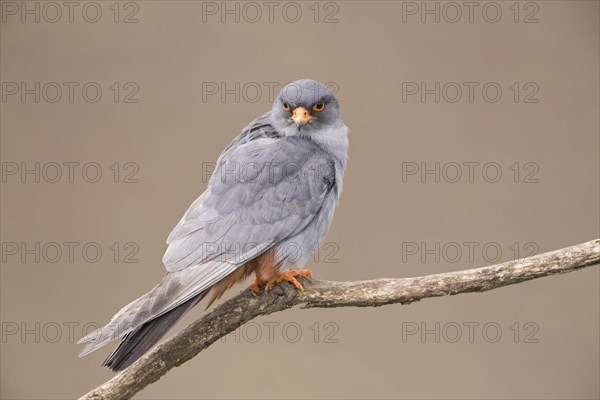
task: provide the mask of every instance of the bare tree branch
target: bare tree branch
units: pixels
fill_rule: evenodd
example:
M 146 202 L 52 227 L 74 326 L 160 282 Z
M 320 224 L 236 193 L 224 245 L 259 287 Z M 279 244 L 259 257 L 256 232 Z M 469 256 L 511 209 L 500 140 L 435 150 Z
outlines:
M 426 298 L 472 292 L 482 292 L 550 275 L 569 272 L 600 264 L 600 238 L 592 241 L 527 258 L 486 267 L 420 277 L 349 282 L 337 282 L 301 279 L 306 292 L 302 295 L 288 282 L 277 285 L 272 291 L 255 296 L 247 289 L 235 297 L 225 302 L 169 339 L 158 345 L 128 368 L 80 398 L 90 400 L 128 399 L 148 385 L 156 381 L 169 370 L 186 362 L 216 341 L 254 318 L 290 308 L 302 304 L 303 308 L 324 307 L 343 307 L 352 306 L 367 307 L 398 303 L 407 304 Z

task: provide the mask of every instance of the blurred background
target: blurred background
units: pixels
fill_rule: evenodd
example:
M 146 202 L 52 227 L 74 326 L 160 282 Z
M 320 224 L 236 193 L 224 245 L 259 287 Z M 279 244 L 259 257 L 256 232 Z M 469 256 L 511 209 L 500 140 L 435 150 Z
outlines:
M 478 267 L 573 245 L 599 237 L 599 3 L 595 1 L 474 2 L 335 1 L 331 2 L 202 2 L 198 1 L 72 2 L 1 1 L 1 242 L 1 397 L 8 399 L 53 399 L 77 397 L 114 375 L 100 365 L 114 345 L 78 360 L 78 338 L 108 321 L 117 310 L 155 285 L 165 272 L 161 262 L 167 236 L 192 201 L 201 194 L 218 155 L 247 123 L 270 108 L 274 96 L 285 83 L 305 77 L 328 83 L 342 104 L 342 118 L 350 128 L 350 156 L 341 203 L 325 241 L 310 263 L 318 279 L 347 280 L 416 276 Z M 487 292 L 426 300 L 407 306 L 288 311 L 256 319 L 137 394 L 140 399 L 362 398 L 597 399 L 600 395 L 599 268 L 546 278 Z M 202 304 L 177 324 L 176 331 L 204 313 Z M 248 282 L 229 291 L 229 297 L 248 286 Z

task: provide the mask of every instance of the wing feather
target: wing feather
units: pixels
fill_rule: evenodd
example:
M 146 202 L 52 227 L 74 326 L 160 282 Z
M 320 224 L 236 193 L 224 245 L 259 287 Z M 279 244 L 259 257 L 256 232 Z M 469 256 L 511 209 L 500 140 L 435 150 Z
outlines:
M 168 241 L 169 246 L 162 260 L 169 271 L 176 271 L 212 260 L 227 260 L 233 255 L 239 255 L 238 248 L 263 248 L 293 236 L 304 228 L 320 210 L 325 196 L 331 188 L 330 176 L 335 174 L 335 168 L 330 156 L 310 141 L 294 137 L 274 138 L 263 137 L 239 145 L 230 149 L 222 156 L 205 193 L 196 200 L 170 235 Z

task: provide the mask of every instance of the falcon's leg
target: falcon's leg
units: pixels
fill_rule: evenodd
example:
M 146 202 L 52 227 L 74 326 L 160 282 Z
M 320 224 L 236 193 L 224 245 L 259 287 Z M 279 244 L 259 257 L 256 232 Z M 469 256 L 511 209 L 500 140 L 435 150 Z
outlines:
M 274 277 L 267 282 L 265 289 L 266 292 L 272 289 L 274 285 L 284 280 L 291 282 L 300 292 L 304 293 L 304 289 L 295 277 L 298 276 L 303 276 L 311 278 L 313 274 L 311 269 L 304 269 L 300 270 L 288 270 L 280 272 Z
M 256 296 L 260 291 L 260 287 L 266 283 L 268 282 L 261 277 L 257 275 L 255 280 L 253 284 L 251 286 L 251 290 Z
M 305 290 L 295 277 L 296 276 L 300 276 L 312 277 L 312 271 L 309 269 L 280 271 L 281 265 L 281 261 L 275 261 L 275 249 L 272 248 L 255 259 L 257 267 L 254 271 L 257 277 L 251 287 L 252 292 L 258 294 L 260 290 L 260 287 L 266 284 L 265 291 L 269 291 L 278 283 L 284 280 L 291 282 L 296 288 L 302 292 Z

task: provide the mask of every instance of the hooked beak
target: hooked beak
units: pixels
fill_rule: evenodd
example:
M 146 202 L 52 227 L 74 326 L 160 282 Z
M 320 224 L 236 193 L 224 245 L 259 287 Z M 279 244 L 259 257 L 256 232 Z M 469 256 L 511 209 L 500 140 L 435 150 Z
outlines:
M 315 118 L 314 117 L 310 115 L 310 113 L 303 107 L 296 107 L 293 111 L 292 117 L 291 117 L 294 122 L 299 126 L 303 126 Z

